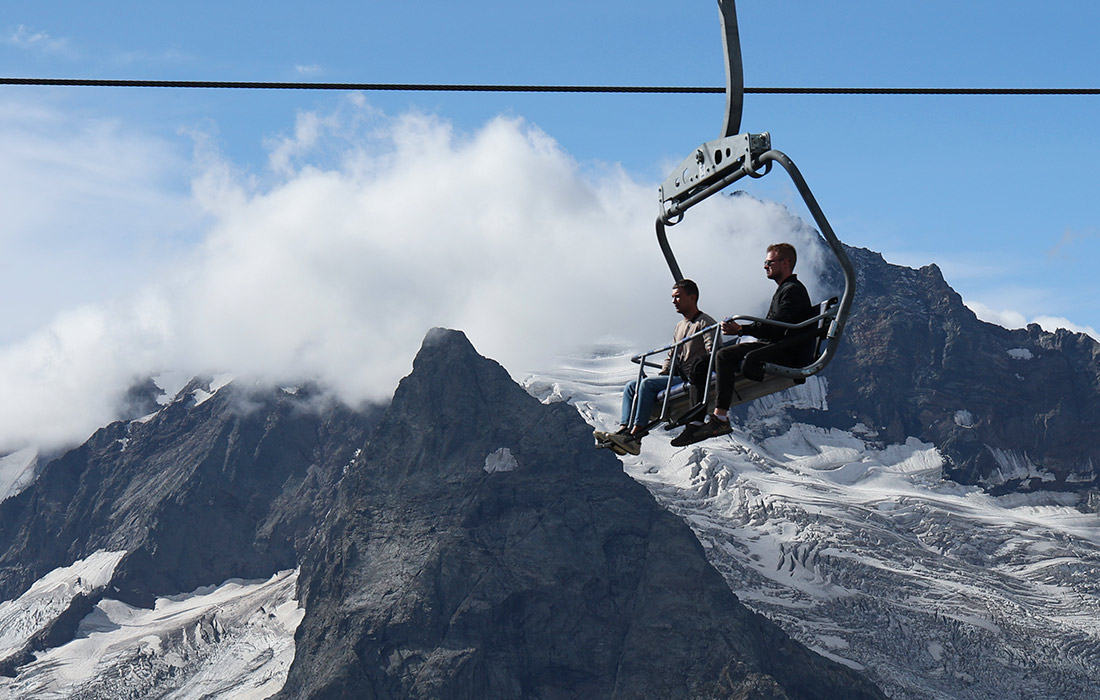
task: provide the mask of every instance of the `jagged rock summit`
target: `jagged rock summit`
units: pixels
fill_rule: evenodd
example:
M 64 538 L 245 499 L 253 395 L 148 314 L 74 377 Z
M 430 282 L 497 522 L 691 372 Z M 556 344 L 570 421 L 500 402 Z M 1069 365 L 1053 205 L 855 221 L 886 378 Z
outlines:
M 1033 324 L 1026 329 L 1011 330 L 980 321 L 945 280 L 935 264 L 915 270 L 887 263 L 880 254 L 865 249 L 847 248 L 858 274 L 858 292 L 840 353 L 824 374 L 829 381 L 828 413 L 806 421 L 849 429 L 857 422 L 874 429 L 885 442 L 901 443 L 910 435 L 936 444 L 947 460 L 947 472 L 955 481 L 1008 491 L 1038 487 L 1070 490 L 1100 486 L 1096 466 L 1100 459 L 1100 344 L 1086 335 L 1063 330 L 1050 333 Z
M 516 385 L 500 365 L 479 356 L 462 333 L 438 328 L 428 334 L 410 375 L 403 380 L 359 458 L 350 466 L 335 505 L 302 564 L 299 599 L 307 611 L 296 635 L 296 656 L 280 698 L 298 700 L 339 698 L 406 699 L 589 698 L 856 699 L 885 697 L 863 677 L 802 647 L 766 619 L 744 608 L 705 557 L 701 546 L 686 524 L 659 506 L 645 488 L 628 477 L 612 454 L 592 449 L 590 430 L 573 407 L 563 403 L 543 405 Z

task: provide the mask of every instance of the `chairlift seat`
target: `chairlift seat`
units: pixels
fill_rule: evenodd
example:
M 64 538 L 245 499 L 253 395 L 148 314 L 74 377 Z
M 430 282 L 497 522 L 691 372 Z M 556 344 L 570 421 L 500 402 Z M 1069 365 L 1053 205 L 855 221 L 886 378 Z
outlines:
M 758 399 L 805 383 L 805 378 L 764 373 L 762 379 L 754 379 L 739 373 L 734 385 L 734 395 L 731 407 Z M 661 421 L 665 405 L 665 397 L 668 393 L 666 421 L 669 427 L 678 427 L 694 417 L 697 408 L 690 405 L 689 385 L 685 382 L 658 393 L 650 421 Z M 838 299 L 834 297 L 819 304 L 818 322 L 811 332 L 789 338 L 793 343 L 814 337 L 815 341 L 813 354 L 808 363 L 816 360 L 824 352 L 831 316 L 829 312 L 837 303 Z M 716 395 L 717 373 L 711 372 L 708 409 L 714 404 L 713 399 Z

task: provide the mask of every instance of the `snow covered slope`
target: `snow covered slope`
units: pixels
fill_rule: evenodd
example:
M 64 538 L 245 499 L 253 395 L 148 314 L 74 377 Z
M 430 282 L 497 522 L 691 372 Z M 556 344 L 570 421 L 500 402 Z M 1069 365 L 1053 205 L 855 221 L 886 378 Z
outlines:
M 0 663 L 22 653 L 31 639 L 48 628 L 69 609 L 76 597 L 93 595 L 107 586 L 115 569 L 125 553 L 100 551 L 83 560 L 78 561 L 69 566 L 57 569 L 35 582 L 30 589 L 16 599 L 0 603 Z
M 158 599 L 153 609 L 138 608 L 105 597 L 81 622 L 74 640 L 37 654 L 32 662 L 20 667 L 16 678 L 0 678 L 0 697 L 12 700 L 155 698 L 178 700 L 263 700 L 281 689 L 294 654 L 294 632 L 303 615 L 294 598 L 298 572 L 284 571 L 265 581 L 231 581 L 183 595 Z M 0 655 L 5 653 L 5 643 L 25 640 L 29 622 L 47 623 L 67 602 L 51 605 L 59 596 L 107 581 L 123 553 L 100 553 L 78 564 L 52 572 L 20 599 L 0 604 Z
M 0 457 L 0 502 L 19 493 L 33 482 L 35 469 L 38 461 L 38 451 L 33 448 L 26 448 L 4 456 Z
M 945 479 L 937 446 L 913 438 L 887 445 L 862 424 L 849 432 L 796 422 L 786 414 L 825 409 L 825 378 L 816 377 L 801 387 L 757 403 L 731 435 L 681 449 L 669 447 L 670 434 L 660 430 L 644 440 L 640 456 L 623 458 L 625 469 L 693 527 L 714 563 L 743 602 L 781 624 L 794 637 L 823 654 L 866 672 L 897 700 L 1009 698 L 1091 700 L 1100 694 L 1100 520 L 1075 493 L 1041 492 L 994 497 L 973 486 L 963 486 Z M 527 379 L 528 390 L 547 401 L 568 400 L 598 430 L 617 427 L 621 387 L 637 372 L 624 349 L 606 348 L 590 357 L 565 360 L 559 370 Z

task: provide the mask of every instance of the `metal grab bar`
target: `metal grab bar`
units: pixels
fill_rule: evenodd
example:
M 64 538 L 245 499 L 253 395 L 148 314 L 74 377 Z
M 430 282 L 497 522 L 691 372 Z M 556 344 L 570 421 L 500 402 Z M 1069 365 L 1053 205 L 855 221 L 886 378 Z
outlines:
M 797 323 L 792 323 L 746 315 L 738 315 L 727 318 L 726 320 L 747 320 L 794 330 L 801 330 L 827 319 L 835 317 L 835 307 L 830 307 L 829 309 L 810 318 L 805 321 Z M 632 357 L 631 361 L 635 363 L 641 362 L 649 356 L 677 349 L 685 342 L 701 336 L 708 332 L 713 332 L 716 328 L 720 329 L 721 322 L 716 322 L 671 344 L 650 350 Z M 661 366 L 647 362 L 647 366 L 655 367 Z M 674 356 L 674 362 L 679 358 Z
M 672 352 L 661 411 L 657 422 L 667 421 L 673 379 L 680 376 L 676 372 L 680 357 L 679 351 L 683 344 L 710 333 L 714 335 L 708 365 L 701 401 L 705 406 L 710 396 L 710 378 L 715 370 L 717 352 L 723 346 L 721 328 L 722 322 L 717 322 L 670 344 L 631 357 L 631 361 L 639 365 L 638 375 L 635 384 L 635 391 L 627 424 L 631 426 L 642 424 L 649 425 L 648 416 L 642 417 L 637 415 L 640 400 L 642 380 L 646 378 L 645 367 L 664 367 L 645 360 L 654 355 Z M 827 320 L 835 321 L 836 307 L 836 297 L 825 302 L 827 308 L 819 314 L 799 323 L 792 323 L 746 315 L 736 315 L 725 320 L 744 320 L 778 327 L 793 331 L 804 331 Z M 796 378 L 808 376 L 813 373 L 799 374 L 801 368 L 790 368 L 767 362 L 762 364 L 767 374 Z M 806 334 L 806 340 L 820 334 Z M 819 360 L 815 353 L 815 362 Z M 790 337 L 798 337 L 797 333 Z
M 714 337 L 708 363 L 708 377 L 713 370 L 716 353 L 720 345 L 721 329 L 721 323 L 714 323 L 671 344 L 632 357 L 631 361 L 639 364 L 638 376 L 635 383 L 635 390 L 627 425 L 633 426 L 640 424 L 637 412 L 640 400 L 642 380 L 646 378 L 645 367 L 663 367 L 663 363 L 658 365 L 644 361 L 651 355 L 671 352 L 671 357 L 666 385 L 664 390 L 665 394 L 659 421 L 667 420 L 668 402 L 673 378 L 679 376 L 676 371 L 680 356 L 679 349 L 685 343 L 708 333 L 713 333 Z M 703 400 L 707 401 L 709 389 L 709 381 L 705 384 Z M 644 424 L 649 424 L 647 415 Z
M 757 317 L 746 315 L 738 315 L 727 318 L 726 321 L 738 321 L 745 320 L 766 325 L 770 325 L 790 330 L 801 330 L 813 324 L 818 323 L 827 318 L 832 318 L 836 315 L 832 308 L 805 321 L 797 323 L 792 323 L 771 319 Z
M 636 355 L 631 358 L 632 362 L 638 363 L 643 359 L 652 355 L 665 352 L 679 348 L 683 343 L 701 336 L 707 332 L 719 327 L 721 324 L 717 322 L 706 327 L 671 344 Z M 674 354 L 674 363 L 677 358 Z

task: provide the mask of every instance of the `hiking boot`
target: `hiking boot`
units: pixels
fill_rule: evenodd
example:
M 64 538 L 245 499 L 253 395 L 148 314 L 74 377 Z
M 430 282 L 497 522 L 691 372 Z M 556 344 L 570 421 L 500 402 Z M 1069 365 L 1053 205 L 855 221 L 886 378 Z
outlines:
M 617 431 L 613 432 L 594 430 L 593 434 L 598 446 L 601 447 L 606 447 L 611 435 L 630 435 L 631 430 L 628 426 L 622 425 Z
M 628 454 L 637 455 L 640 453 L 640 445 L 643 434 L 632 435 L 628 433 L 623 434 L 618 433 L 608 436 L 608 442 L 617 453 L 621 450 Z

